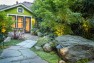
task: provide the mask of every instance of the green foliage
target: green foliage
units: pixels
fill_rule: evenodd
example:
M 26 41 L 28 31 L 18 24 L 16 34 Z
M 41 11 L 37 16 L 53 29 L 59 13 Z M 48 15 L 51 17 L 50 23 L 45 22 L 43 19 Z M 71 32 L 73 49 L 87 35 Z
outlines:
M 90 28 L 91 30 L 92 26 L 89 20 L 85 21 L 85 19 L 82 23 L 82 27 L 83 37 L 90 38 L 88 39 L 92 38 L 92 34 L 90 32 Z
M 21 40 L 12 40 L 8 42 L 5 42 L 4 45 L 4 49 L 10 47 L 10 46 L 14 46 L 19 43 L 23 41 Z M 0 48 L 2 45 L 3 44 L 0 44 Z
M 36 21 L 41 22 L 39 23 L 40 25 L 39 24 L 40 30 L 41 28 L 43 32 L 55 32 L 55 28 L 56 30 L 55 26 L 59 26 L 59 23 L 64 24 L 69 24 L 65 26 L 68 26 L 66 28 L 71 24 L 76 22 L 80 22 L 82 20 L 81 15 L 80 13 L 75 13 L 71 11 L 69 7 L 70 7 L 71 4 L 72 6 L 72 2 L 73 4 L 75 0 L 72 1 L 68 0 L 35 0 L 35 1 L 32 7 L 32 11 L 33 11 L 37 18 L 41 18 L 41 19 Z M 62 27 L 64 27 L 63 25 Z
M 75 63 L 88 63 L 89 60 L 87 59 L 82 59 L 80 60 L 79 60 Z
M 47 61 L 49 63 L 58 63 L 58 59 L 59 61 L 60 59 L 56 53 L 52 51 L 53 52 L 48 53 L 43 51 L 38 51 L 33 48 L 30 50 L 32 50 L 39 56 L 43 59 Z
M 75 12 L 79 12 L 82 13 L 82 14 L 84 18 L 92 17 L 94 14 L 94 0 L 75 0 L 74 4 L 69 7 Z
M 5 34 L 12 30 L 12 26 L 10 26 L 14 23 L 13 22 L 11 17 L 7 17 L 6 13 L 4 12 L 0 12 L 0 32 L 1 34 Z
M 12 40 L 3 44 L 5 45 L 3 46 L 7 47 L 14 46 L 19 43 L 23 41 L 21 40 Z
M 9 17 L 8 18 L 5 12 L 0 12 L 0 37 L 1 37 L 0 41 L 3 41 L 4 37 L 2 36 L 6 36 L 9 31 L 13 29 L 12 28 L 11 26 L 13 23 L 12 19 Z
M 45 44 L 46 42 L 47 44 L 50 40 L 50 38 L 46 37 L 41 37 L 37 40 L 37 44 L 35 45 L 40 46 L 41 46 Z
M 72 30 L 74 34 L 79 35 L 80 35 L 87 38 L 91 38 L 93 34 L 91 34 L 92 30 L 91 32 L 91 28 L 94 29 L 94 28 L 93 24 L 92 24 L 94 20 L 90 20 L 91 18 L 94 19 L 93 17 L 94 13 L 94 0 L 35 0 L 35 1 L 32 7 L 32 10 L 36 17 L 39 25 L 38 26 L 39 31 L 43 33 L 44 34 L 49 34 L 53 33 L 54 37 L 56 33 L 57 36 L 67 34 L 72 34 Z M 86 27 L 83 26 L 85 22 L 87 22 Z M 72 29 L 73 28 L 75 29 Z
M 68 25 L 64 24 L 60 24 L 59 22 L 59 24 L 55 26 L 55 33 L 58 37 L 59 36 L 67 34 L 73 34 L 73 33 L 71 29 Z

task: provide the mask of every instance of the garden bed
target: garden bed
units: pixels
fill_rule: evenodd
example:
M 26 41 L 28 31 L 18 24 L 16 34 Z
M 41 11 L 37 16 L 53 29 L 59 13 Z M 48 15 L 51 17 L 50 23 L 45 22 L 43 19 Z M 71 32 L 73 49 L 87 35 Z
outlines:
M 47 61 L 49 63 L 58 63 L 58 62 L 60 59 L 58 55 L 53 51 L 48 53 L 43 51 L 43 50 L 38 51 L 40 50 L 35 50 L 34 46 L 33 48 L 30 49 L 33 51 L 39 56 L 43 59 Z

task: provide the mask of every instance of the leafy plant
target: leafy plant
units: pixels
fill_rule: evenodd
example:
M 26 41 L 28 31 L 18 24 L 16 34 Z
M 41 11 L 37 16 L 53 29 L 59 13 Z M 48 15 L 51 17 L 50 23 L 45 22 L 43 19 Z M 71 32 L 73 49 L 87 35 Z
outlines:
M 40 46 L 44 45 L 44 44 L 49 42 L 50 40 L 50 38 L 48 37 L 40 37 L 38 40 L 36 45 Z
M 69 26 L 70 24 L 75 23 L 79 21 L 80 22 L 82 20 L 81 15 L 80 13 L 76 13 L 75 11 L 75 13 L 71 11 L 69 7 L 70 7 L 70 6 L 75 0 L 72 1 L 68 0 L 36 0 L 32 6 L 32 10 L 34 14 L 35 14 L 37 18 L 42 18 L 36 21 L 40 22 L 38 24 L 40 25 L 38 26 L 42 33 L 53 33 L 51 32 L 55 33 L 57 29 L 58 28 L 59 30 L 59 28 L 63 29 L 58 31 L 59 32 L 60 31 L 60 34 L 58 35 L 62 35 L 67 33 L 63 33 L 66 27 L 67 28 L 68 26 L 68 29 L 65 30 L 68 30 L 69 28 Z M 62 24 L 66 24 L 66 26 L 64 25 Z M 61 23 L 62 26 L 60 26 Z
M 12 30 L 12 26 L 10 26 L 14 23 L 13 22 L 11 17 L 7 17 L 6 13 L 4 12 L 0 12 L 0 33 L 2 36 L 6 36 L 8 32 Z

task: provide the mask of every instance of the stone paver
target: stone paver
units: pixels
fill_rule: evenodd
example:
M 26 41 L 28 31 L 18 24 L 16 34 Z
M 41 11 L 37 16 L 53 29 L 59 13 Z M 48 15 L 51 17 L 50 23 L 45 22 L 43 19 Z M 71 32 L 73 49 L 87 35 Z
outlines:
M 38 40 L 38 36 L 36 36 L 29 34 L 25 34 L 23 35 L 26 40 L 36 40 L 34 41 Z
M 21 46 L 12 46 L 6 49 L 13 50 L 19 50 L 28 49 Z
M 20 50 L 20 51 L 24 57 L 25 58 L 33 58 L 37 56 L 34 52 L 29 50 L 30 49 L 26 49 L 24 50 Z
M 30 40 L 26 40 L 16 45 L 21 46 L 26 48 L 30 48 L 34 46 L 37 42 L 38 41 Z
M 93 61 L 87 62 L 90 63 L 94 63 L 94 59 Z
M 0 56 L 2 59 L 0 59 L 0 63 L 49 63 L 43 60 L 32 51 L 30 49 L 19 46 L 12 46 L 4 50 L 2 54 Z
M 5 49 L 1 55 L 2 59 L 3 58 L 16 57 L 21 55 L 21 53 L 19 51 L 15 50 L 13 50 Z

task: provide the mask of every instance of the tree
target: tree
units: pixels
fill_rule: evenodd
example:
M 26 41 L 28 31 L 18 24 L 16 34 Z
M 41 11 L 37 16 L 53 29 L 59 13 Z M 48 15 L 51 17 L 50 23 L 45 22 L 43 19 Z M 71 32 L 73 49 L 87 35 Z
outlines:
M 75 0 L 74 4 L 73 4 L 69 7 L 75 12 L 80 12 L 85 19 L 88 18 L 92 17 L 94 14 L 94 0 Z
M 71 0 L 35 0 L 34 4 L 33 3 L 32 10 L 34 14 L 36 15 L 37 18 L 42 18 L 40 20 L 37 21 L 40 22 L 40 26 L 39 27 L 43 28 L 45 32 L 48 31 L 48 32 L 54 31 L 55 32 L 59 30 L 57 28 L 59 28 L 60 29 L 60 28 L 63 28 L 64 26 L 69 26 L 71 24 L 76 22 L 80 22 L 82 20 L 81 14 L 80 13 L 77 13 L 76 12 L 75 13 L 71 11 L 69 7 L 72 5 L 72 3 L 74 3 L 75 2 L 75 0 L 72 0 L 72 1 Z M 64 33 L 61 33 L 63 31 L 64 32 L 64 30 L 66 30 L 66 28 L 63 29 L 61 29 L 62 31 L 58 33 L 61 33 L 61 35 Z M 68 32 L 69 35 L 69 32 L 70 32 L 71 28 L 68 27 L 69 29 L 66 31 L 65 32 Z M 60 27 L 59 25 L 61 25 Z M 79 19 L 78 18 L 79 18 Z

